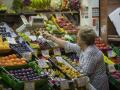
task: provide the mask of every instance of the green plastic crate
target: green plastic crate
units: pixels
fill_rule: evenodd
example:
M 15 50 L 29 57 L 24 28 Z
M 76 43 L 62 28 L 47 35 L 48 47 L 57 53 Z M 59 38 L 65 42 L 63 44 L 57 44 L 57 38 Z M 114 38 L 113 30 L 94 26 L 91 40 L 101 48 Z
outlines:
M 16 66 L 12 67 L 4 67 L 6 68 L 2 67 L 0 68 L 1 72 L 0 71 L 0 75 L 5 82 L 13 88 L 13 90 L 23 90 L 24 86 L 24 81 L 21 81 L 17 79 L 13 76 L 9 74 L 7 70 L 13 70 L 23 68 L 31 67 L 35 70 L 36 70 L 39 75 L 41 75 L 41 73 L 42 69 L 38 67 L 38 66 L 36 62 L 32 62 L 26 65 L 21 66 L 17 67 L 19 66 L 14 67 Z M 47 78 L 44 78 L 38 81 L 34 81 L 35 83 L 35 87 L 38 86 L 36 87 L 40 87 L 39 88 L 43 86 L 47 83 L 48 83 L 48 82 Z
M 120 56 L 120 48 L 115 46 L 112 44 L 111 46 L 112 50 L 116 53 L 119 58 Z

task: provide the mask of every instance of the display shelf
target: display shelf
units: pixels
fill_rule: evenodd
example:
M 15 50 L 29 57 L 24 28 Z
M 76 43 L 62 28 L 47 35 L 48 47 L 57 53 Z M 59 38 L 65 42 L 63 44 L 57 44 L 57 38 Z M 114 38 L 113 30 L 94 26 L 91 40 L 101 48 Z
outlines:
M 41 13 L 51 14 L 52 13 L 62 13 L 60 14 L 65 13 L 80 13 L 77 11 L 44 11 L 38 10 L 34 12 L 27 12 L 23 13 L 25 12 L 21 13 L 0 13 L 0 16 L 3 16 L 1 15 L 6 16 L 14 16 L 23 15 L 21 14 L 26 15 L 35 15 Z
M 120 42 L 120 37 L 118 38 L 108 38 L 108 41 L 119 42 Z

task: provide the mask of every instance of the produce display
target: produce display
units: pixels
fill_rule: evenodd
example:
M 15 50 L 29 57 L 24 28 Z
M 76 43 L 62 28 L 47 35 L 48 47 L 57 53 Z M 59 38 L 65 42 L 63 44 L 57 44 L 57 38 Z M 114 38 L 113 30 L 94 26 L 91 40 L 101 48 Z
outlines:
M 70 0 L 70 8 L 74 10 L 79 11 L 80 7 L 80 3 L 79 0 Z
M 24 33 L 20 32 L 22 33 L 19 33 L 19 37 L 20 36 L 26 41 L 30 42 L 32 40 L 28 37 L 30 36 L 28 36 Z
M 59 63 L 59 66 L 62 71 L 72 78 L 76 78 L 80 77 L 80 73 L 76 71 L 68 66 L 62 63 Z
M 0 51 L 5 50 L 10 50 L 9 44 L 8 41 L 3 41 L 2 36 L 0 36 Z
M 31 7 L 36 9 L 39 10 L 48 10 L 50 7 L 51 0 L 31 0 L 31 6 L 30 4 Z
M 41 79 L 41 76 L 39 75 L 38 74 L 34 69 L 30 68 L 24 68 L 20 69 L 12 70 L 7 71 L 12 75 L 18 79 L 22 81 L 26 81 L 39 80 Z
M 112 50 L 116 53 L 117 57 L 120 57 L 120 48 L 112 44 L 111 46 Z
M 1 34 L 3 38 L 7 37 L 11 37 L 11 33 L 6 31 L 6 27 L 2 27 L 1 25 L 0 30 L 0 36 Z
M 10 44 L 10 47 L 14 50 L 20 53 L 29 52 L 30 52 L 30 50 L 27 45 L 27 43 L 23 41 L 22 43 L 18 42 L 17 44 Z
M 62 4 L 62 10 L 67 10 L 69 7 L 69 0 L 61 0 Z
M 120 82 L 120 71 L 115 71 L 111 73 L 111 76 L 116 79 L 116 80 Z
M 63 32 L 60 28 L 59 30 L 58 28 L 54 23 L 54 22 L 50 20 L 45 22 L 46 29 L 49 33 L 54 34 L 61 35 L 59 34 L 64 34 L 64 30 Z
M 64 56 L 61 57 L 65 60 L 72 66 L 77 70 L 79 71 L 79 59 L 74 57 L 75 58 L 72 57 L 72 58 Z M 72 56 L 74 55 L 70 55 Z
M 24 58 L 16 58 L 18 57 L 14 54 L 11 55 L 3 57 L 0 58 L 0 66 L 15 66 L 27 64 L 26 59 Z
M 66 62 L 65 61 L 62 57 L 57 57 L 61 59 L 58 60 L 57 58 L 56 61 L 53 62 L 57 63 L 58 67 L 71 78 L 76 78 L 80 77 L 80 73 L 76 70 L 70 65 Z M 53 60 L 54 60 L 54 59 L 53 58 Z
M 100 38 L 96 38 L 95 43 L 98 48 L 102 50 L 108 49 L 108 47 Z
M 50 6 L 52 10 L 61 10 L 62 2 L 62 0 L 51 0 Z
M 67 33 L 73 34 L 76 34 L 78 31 L 77 27 L 75 26 L 68 20 L 62 16 L 61 17 L 57 17 L 56 19 L 56 23 L 61 27 L 59 28 L 63 28 Z

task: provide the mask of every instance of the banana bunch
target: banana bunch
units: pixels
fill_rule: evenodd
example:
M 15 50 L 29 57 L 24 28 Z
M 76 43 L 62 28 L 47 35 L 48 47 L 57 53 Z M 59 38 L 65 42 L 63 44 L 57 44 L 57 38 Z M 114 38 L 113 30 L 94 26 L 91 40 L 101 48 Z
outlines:
M 50 8 L 50 4 L 51 0 L 31 0 L 31 7 L 36 9 L 43 10 L 48 10 Z
M 0 11 L 5 10 L 7 10 L 7 7 L 5 5 L 1 4 L 0 5 Z

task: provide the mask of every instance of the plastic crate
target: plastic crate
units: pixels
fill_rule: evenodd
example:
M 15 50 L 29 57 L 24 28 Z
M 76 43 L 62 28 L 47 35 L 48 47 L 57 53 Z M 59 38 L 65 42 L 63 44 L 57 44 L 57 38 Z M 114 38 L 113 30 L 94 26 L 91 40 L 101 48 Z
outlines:
M 4 67 L 6 68 L 1 67 L 0 70 L 1 70 L 0 75 L 2 77 L 3 81 L 4 81 L 10 86 L 14 89 L 12 90 L 25 90 L 23 89 L 24 87 L 24 81 L 21 81 L 13 76 L 9 74 L 10 73 L 6 70 L 12 70 L 19 69 L 25 67 L 23 68 L 32 67 L 35 71 L 36 69 L 36 71 L 40 76 L 41 74 L 42 69 L 40 69 L 36 63 L 37 62 L 33 62 L 29 63 L 29 64 L 17 67 L 18 66 L 14 67 Z M 47 82 L 48 84 L 48 81 L 46 77 L 43 78 L 37 81 L 33 81 L 35 82 L 35 88 L 36 86 L 40 88 L 46 84 Z
M 120 56 L 120 48 L 115 46 L 112 44 L 111 47 L 115 53 L 116 53 L 119 58 Z

